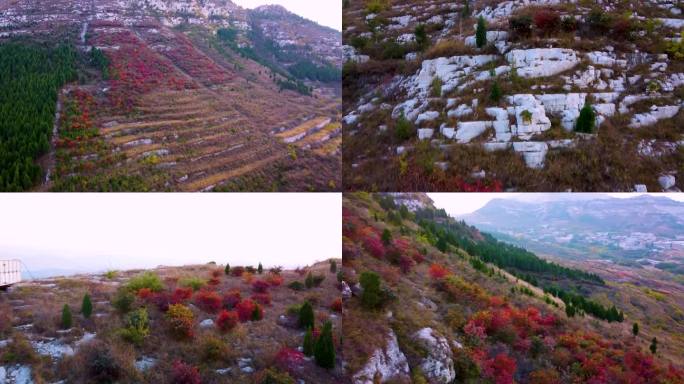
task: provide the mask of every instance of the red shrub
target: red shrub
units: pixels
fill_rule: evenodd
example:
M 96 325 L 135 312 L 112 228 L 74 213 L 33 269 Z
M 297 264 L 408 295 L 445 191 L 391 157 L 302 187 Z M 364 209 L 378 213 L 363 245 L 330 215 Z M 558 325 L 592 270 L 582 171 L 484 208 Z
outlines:
M 279 286 L 284 282 L 284 278 L 281 276 L 277 274 L 271 273 L 273 274 L 269 274 L 266 278 L 267 282 L 272 286 Z
M 164 292 L 162 292 L 154 295 L 150 300 L 150 302 L 154 304 L 160 311 L 165 312 L 168 310 L 169 306 L 171 303 L 171 299 L 168 293 Z
M 216 278 L 220 278 L 224 273 L 224 271 L 219 269 L 216 269 L 212 271 L 212 277 Z
M 192 297 L 193 293 L 193 292 L 192 288 L 176 288 L 171 298 L 171 302 L 175 304 L 180 303 L 181 303 L 188 300 Z
M 220 331 L 224 333 L 233 329 L 237 324 L 239 320 L 238 315 L 235 311 L 230 311 L 222 310 L 219 315 L 216 322 L 217 326 Z
M 559 14 L 555 10 L 549 9 L 540 9 L 535 13 L 533 18 L 535 27 L 541 31 L 545 33 L 550 33 L 554 32 L 558 30 L 560 26 L 560 18 Z
M 405 255 L 401 255 L 399 259 L 399 265 L 402 272 L 402 273 L 406 274 L 410 272 L 412 267 L 413 267 L 414 263 L 413 259 L 410 257 Z
M 374 236 L 369 236 L 364 239 L 364 246 L 369 253 L 373 256 L 377 258 L 382 258 L 385 254 L 386 250 L 381 240 L 376 235 L 372 235 Z
M 516 369 L 516 361 L 509 357 L 505 353 L 501 353 L 494 358 L 486 361 L 483 368 L 484 376 L 494 381 L 495 384 L 513 384 L 514 382 L 513 376 L 514 376 Z
M 240 266 L 236 266 L 238 267 L 232 267 L 230 272 L 233 277 L 241 277 L 244 272 L 245 272 L 245 268 Z
M 211 277 L 207 282 L 208 285 L 212 286 L 216 286 L 220 284 L 220 280 L 218 278 L 214 277 Z
M 252 295 L 252 299 L 257 302 L 263 305 L 270 305 L 271 303 L 271 295 L 267 293 L 256 293 Z
M 421 253 L 417 252 L 413 254 L 413 260 L 418 264 L 424 262 L 425 258 Z
M 334 300 L 331 306 L 331 309 L 336 312 L 341 313 L 343 308 L 342 299 L 340 298 L 338 298 Z
M 231 290 L 231 291 L 224 295 L 223 298 L 223 307 L 229 310 L 234 308 L 241 300 L 241 296 L 240 291 L 236 290 Z
M 151 289 L 147 288 L 141 288 L 137 293 L 137 297 L 143 300 L 146 300 L 151 298 L 154 294 L 154 293 Z
M 269 283 L 263 280 L 257 280 L 252 283 L 252 288 L 254 292 L 261 293 L 265 293 L 267 292 L 269 287 Z
M 207 312 L 212 313 L 216 313 L 220 309 L 222 305 L 222 301 L 220 296 L 216 292 L 203 290 L 197 293 L 195 297 L 195 303 L 198 307 Z
M 249 299 L 245 299 L 236 305 L 236 309 L 238 313 L 240 321 L 245 322 L 252 320 L 252 315 L 256 306 L 256 305 L 253 301 Z
M 276 355 L 275 360 L 278 367 L 282 369 L 287 371 L 292 372 L 300 368 L 304 361 L 304 354 L 297 350 L 291 348 L 283 347 Z
M 173 363 L 173 366 L 171 376 L 171 384 L 201 384 L 201 378 L 199 372 L 197 368 L 178 360 Z
M 429 269 L 429 273 L 432 278 L 435 279 L 441 279 L 445 277 L 449 274 L 451 274 L 449 272 L 446 268 L 439 264 L 432 264 Z

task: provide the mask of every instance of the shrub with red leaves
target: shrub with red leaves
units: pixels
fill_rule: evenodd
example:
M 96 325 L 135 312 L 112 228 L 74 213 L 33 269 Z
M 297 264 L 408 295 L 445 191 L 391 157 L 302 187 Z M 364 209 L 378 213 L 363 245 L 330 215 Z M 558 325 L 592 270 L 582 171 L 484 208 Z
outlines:
M 241 322 L 246 322 L 251 320 L 254 311 L 256 307 L 256 305 L 253 301 L 249 299 L 245 299 L 237 304 L 235 307 L 238 313 L 239 318 Z
M 198 368 L 192 366 L 183 362 L 176 360 L 173 364 L 170 383 L 175 384 L 201 384 L 201 379 Z
M 241 277 L 245 271 L 245 268 L 240 266 L 235 266 L 237 267 L 232 267 L 230 272 L 233 277 Z
M 271 303 L 271 295 L 268 293 L 254 293 L 251 298 L 255 301 L 263 305 L 270 305 Z
M 434 279 L 441 279 L 449 275 L 449 271 L 444 267 L 442 265 L 438 264 L 435 263 L 430 266 L 429 271 L 430 276 Z
M 495 384 L 514 384 L 514 376 L 516 369 L 516 364 L 515 360 L 509 357 L 505 353 L 501 353 L 494 358 L 486 360 L 483 369 L 484 376 L 494 381 Z
M 272 273 L 266 277 L 266 281 L 272 286 L 280 286 L 284 282 L 284 278 L 278 274 Z
M 412 257 L 416 264 L 419 264 L 425 261 L 425 259 L 424 255 L 418 252 L 417 252 L 412 255 Z
M 164 292 L 162 292 L 155 294 L 150 300 L 150 302 L 154 304 L 160 311 L 165 312 L 168 310 L 169 306 L 171 303 L 171 298 L 168 293 Z
M 254 292 L 261 293 L 265 293 L 267 292 L 269 287 L 269 283 L 263 280 L 257 280 L 252 283 L 252 288 Z
M 399 259 L 399 266 L 402 272 L 402 273 L 406 274 L 410 272 L 414 264 L 413 258 L 410 257 L 406 255 L 402 255 Z
M 229 331 L 233 329 L 237 324 L 239 320 L 238 314 L 234 311 L 230 311 L 222 310 L 217 318 L 216 324 L 219 330 L 224 333 Z
M 343 308 L 342 298 L 336 298 L 333 302 L 331 306 L 331 309 L 336 312 L 341 313 Z
M 223 296 L 223 307 L 226 309 L 230 310 L 234 308 L 241 300 L 241 295 L 240 291 L 234 289 L 234 290 L 229 291 L 228 293 Z
M 147 288 L 141 288 L 137 293 L 137 297 L 143 300 L 147 300 L 151 298 L 154 294 L 154 293 L 151 289 Z
M 222 305 L 222 301 L 220 296 L 216 292 L 204 290 L 197 293 L 195 297 L 195 304 L 200 308 L 206 312 L 211 313 L 216 313 L 220 309 Z
M 212 271 L 212 277 L 216 278 L 220 278 L 224 273 L 224 271 L 219 269 L 216 269 Z
M 192 288 L 176 288 L 171 298 L 171 303 L 176 304 L 184 302 L 188 300 L 192 297 L 193 293 L 193 292 Z
M 276 355 L 275 359 L 276 365 L 280 368 L 289 372 L 295 371 L 301 367 L 304 361 L 304 354 L 297 350 L 291 348 L 283 347 Z
M 386 250 L 380 238 L 379 239 L 375 233 L 375 235 L 367 236 L 364 240 L 364 246 L 369 253 L 373 256 L 377 258 L 382 258 L 385 254 Z
M 548 34 L 553 33 L 559 30 L 561 22 L 560 17 L 557 11 L 550 9 L 545 8 L 539 10 L 534 14 L 533 19 L 535 27 L 544 33 Z
M 215 277 L 211 277 L 207 282 L 208 285 L 213 286 L 218 286 L 220 283 L 220 279 L 219 279 Z

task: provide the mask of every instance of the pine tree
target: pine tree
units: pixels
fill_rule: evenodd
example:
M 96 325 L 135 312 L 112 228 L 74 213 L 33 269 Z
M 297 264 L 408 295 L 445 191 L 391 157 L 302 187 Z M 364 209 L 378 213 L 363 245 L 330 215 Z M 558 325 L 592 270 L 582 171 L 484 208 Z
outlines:
M 478 48 L 480 48 L 484 47 L 487 43 L 487 33 L 486 24 L 484 19 L 483 16 L 479 16 L 476 31 L 476 44 Z
M 87 292 L 83 298 L 81 312 L 86 319 L 90 318 L 90 317 L 92 313 L 92 304 L 90 296 Z
M 574 317 L 576 313 L 574 306 L 568 304 L 567 306 L 566 304 L 566 315 L 571 318 L 572 317 Z
M 72 316 L 70 308 L 67 303 L 65 304 L 62 311 L 62 328 L 66 330 L 66 329 L 70 329 L 72 326 Z
M 304 355 L 309 356 L 313 356 L 314 352 L 314 341 L 313 337 L 312 328 L 308 327 L 304 337 L 303 346 L 303 351 Z
M 651 350 L 652 354 L 656 354 L 657 350 L 657 346 L 658 342 L 656 337 L 653 337 L 650 347 L 650 352 Z
M 305 329 L 314 327 L 314 313 L 312 305 L 307 301 L 301 307 L 299 311 L 299 316 L 298 323 L 300 327 Z
M 253 321 L 260 321 L 262 318 L 262 314 L 263 316 L 262 310 L 259 304 L 256 304 L 252 312 L 251 319 Z
M 305 280 L 305 287 L 306 285 L 307 289 L 311 289 L 312 288 L 314 284 L 314 280 L 311 272 L 309 272 Z
M 579 117 L 576 124 L 576 131 L 583 133 L 592 133 L 595 127 L 596 121 L 596 115 L 591 105 L 587 102 L 581 110 Z
M 225 274 L 228 275 L 230 274 L 230 265 L 227 263 L 224 270 Z
M 416 42 L 420 50 L 424 50 L 428 45 L 429 41 L 426 30 L 424 24 L 420 24 L 415 27 L 414 33 Z
M 257 270 L 258 274 L 262 274 L 263 272 L 263 267 L 261 263 L 259 263 L 258 266 Z
M 335 260 L 331 260 L 330 265 L 330 273 L 336 273 L 337 271 L 337 264 Z
M 392 235 L 390 231 L 386 228 L 385 228 L 382 234 L 381 239 L 384 245 L 388 245 L 390 244 L 392 239 Z
M 639 327 L 638 323 L 635 322 L 633 325 L 632 330 L 632 332 L 635 337 L 638 336 L 639 332 Z
M 362 304 L 365 308 L 370 309 L 375 309 L 380 303 L 380 279 L 379 275 L 373 272 L 363 272 L 360 277 L 360 283 L 362 287 L 363 291 L 361 297 Z
M 500 87 L 498 81 L 495 81 L 492 87 L 490 94 L 490 99 L 495 102 L 497 103 L 500 101 L 502 94 L 501 88 Z
M 314 354 L 316 362 L 320 367 L 331 369 L 335 367 L 335 351 L 332 333 L 332 323 L 328 320 L 324 326 L 320 336 L 316 342 L 314 349 Z
M 470 16 L 470 11 L 469 0 L 464 0 L 463 3 L 464 3 L 463 8 L 461 13 L 463 18 L 466 18 Z

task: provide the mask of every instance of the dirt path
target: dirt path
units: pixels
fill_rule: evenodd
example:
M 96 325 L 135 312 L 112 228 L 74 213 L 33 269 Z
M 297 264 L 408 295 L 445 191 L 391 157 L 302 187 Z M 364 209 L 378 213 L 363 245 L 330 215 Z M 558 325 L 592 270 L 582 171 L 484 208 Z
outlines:
M 62 92 L 58 93 L 58 99 L 56 105 L 55 115 L 53 125 L 52 133 L 50 141 L 50 147 L 47 158 L 46 166 L 46 170 L 45 177 L 41 190 L 45 191 L 49 190 L 50 184 L 50 177 L 56 163 L 56 158 L 55 154 L 56 148 L 56 144 L 58 137 L 58 131 L 62 107 L 62 102 L 61 98 Z
M 518 285 L 523 286 L 531 290 L 538 297 L 543 299 L 545 295 L 549 297 L 552 301 L 558 304 L 560 309 L 565 309 L 565 305 L 563 301 L 556 297 L 551 295 L 547 295 L 540 287 L 536 287 L 521 279 L 519 279 L 514 276 L 506 271 L 491 264 L 487 264 L 491 267 L 496 269 L 504 275 L 506 279 L 513 283 Z

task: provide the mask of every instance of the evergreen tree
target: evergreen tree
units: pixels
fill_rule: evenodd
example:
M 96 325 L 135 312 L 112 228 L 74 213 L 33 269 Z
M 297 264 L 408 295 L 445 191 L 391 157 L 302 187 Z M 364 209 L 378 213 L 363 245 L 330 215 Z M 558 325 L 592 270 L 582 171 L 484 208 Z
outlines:
M 469 17 L 471 12 L 470 9 L 469 0 L 464 0 L 463 3 L 464 3 L 463 6 L 461 14 L 463 18 L 465 18 Z
M 318 365 L 324 368 L 332 369 L 335 365 L 335 351 L 332 332 L 332 323 L 328 320 L 324 326 L 322 332 L 315 344 L 314 350 L 314 354 L 317 365 Z
M 440 237 L 437 242 L 436 247 L 442 252 L 446 252 L 447 250 L 448 245 L 446 239 L 442 237 Z
M 388 245 L 390 244 L 392 239 L 392 235 L 390 231 L 386 228 L 385 228 L 381 236 L 381 239 L 384 245 Z
M 417 44 L 419 49 L 422 50 L 426 49 L 429 43 L 429 41 L 426 30 L 424 24 L 420 24 L 415 27 L 415 28 L 414 32 L 416 41 Z
M 311 304 L 307 300 L 301 307 L 299 311 L 299 316 L 298 323 L 300 327 L 305 329 L 314 327 L 314 320 L 315 320 L 313 308 Z
M 83 298 L 81 312 L 86 319 L 91 317 L 92 312 L 92 304 L 90 296 L 87 292 Z
M 257 270 L 258 274 L 262 274 L 263 272 L 263 267 L 261 263 L 259 263 L 258 266 Z
M 331 260 L 330 265 L 330 273 L 337 273 L 337 264 L 335 260 Z
M 361 301 L 363 306 L 368 309 L 375 309 L 380 303 L 381 296 L 380 295 L 380 279 L 379 275 L 373 272 L 363 272 L 360 277 L 360 283 L 362 287 L 363 291 L 361 297 Z
M 652 354 L 656 354 L 657 350 L 658 342 L 656 337 L 653 337 L 650 347 L 649 347 Z
M 259 321 L 262 319 L 262 315 L 263 315 L 262 309 L 259 304 L 256 304 L 252 312 L 251 319 L 253 321 Z
M 639 327 L 638 323 L 635 322 L 633 325 L 632 330 L 632 334 L 633 332 L 634 337 L 638 336 L 639 332 Z
M 485 20 L 483 16 L 479 16 L 476 31 L 476 44 L 478 48 L 480 48 L 484 47 L 487 43 L 487 29 Z
M 313 276 L 311 272 L 309 272 L 305 280 L 305 287 L 306 285 L 307 289 L 311 289 L 314 285 L 314 281 Z
M 225 274 L 228 275 L 230 274 L 230 265 L 227 263 L 224 270 Z
M 492 87 L 490 94 L 490 99 L 495 102 L 497 103 L 500 101 L 502 94 L 501 88 L 500 87 L 498 81 L 495 81 Z
M 62 317 L 61 321 L 62 329 L 70 329 L 72 326 L 72 316 L 70 308 L 66 303 L 63 307 L 62 313 Z
M 303 351 L 304 355 L 309 356 L 313 356 L 314 352 L 314 342 L 312 328 L 308 327 L 304 337 L 303 346 Z
M 576 313 L 575 308 L 571 305 L 566 305 L 566 315 L 570 318 L 574 317 Z
M 592 133 L 594 130 L 596 122 L 596 115 L 591 105 L 587 102 L 581 110 L 579 117 L 576 124 L 576 131 L 583 133 Z

